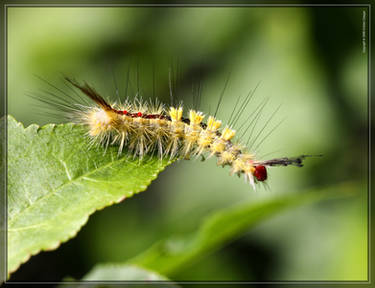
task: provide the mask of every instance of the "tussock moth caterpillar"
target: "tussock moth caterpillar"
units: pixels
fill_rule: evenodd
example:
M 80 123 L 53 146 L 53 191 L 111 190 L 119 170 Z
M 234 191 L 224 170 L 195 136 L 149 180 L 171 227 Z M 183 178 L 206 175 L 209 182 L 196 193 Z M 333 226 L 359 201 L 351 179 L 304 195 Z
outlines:
M 290 157 L 276 158 L 264 161 L 256 159 L 255 155 L 248 150 L 246 146 L 235 140 L 236 132 L 230 125 L 223 125 L 222 121 L 216 118 L 217 108 L 214 116 L 206 115 L 202 112 L 192 109 L 184 116 L 182 104 L 168 107 L 158 101 L 145 101 L 137 96 L 132 102 L 128 99 L 120 103 L 110 103 L 91 86 L 87 83 L 81 84 L 75 80 L 65 77 L 66 83 L 71 90 L 85 105 L 68 102 L 77 100 L 53 85 L 48 83 L 68 97 L 68 99 L 62 99 L 54 95 L 54 100 L 35 97 L 40 101 L 56 107 L 68 113 L 70 120 L 76 123 L 85 125 L 87 129 L 87 136 L 91 139 L 91 143 L 105 146 L 112 145 L 118 146 L 118 154 L 123 153 L 125 146 L 127 151 L 142 159 L 145 154 L 157 154 L 160 159 L 167 157 L 171 159 L 188 159 L 201 156 L 210 158 L 216 156 L 218 166 L 231 166 L 231 174 L 244 175 L 245 180 L 255 189 L 256 183 L 266 181 L 268 177 L 267 167 L 274 166 L 292 166 L 302 167 L 304 158 L 316 155 L 302 155 L 298 157 Z M 241 105 L 246 106 L 250 98 L 248 96 Z M 86 100 L 92 99 L 91 103 Z M 83 94 L 87 98 L 82 98 Z

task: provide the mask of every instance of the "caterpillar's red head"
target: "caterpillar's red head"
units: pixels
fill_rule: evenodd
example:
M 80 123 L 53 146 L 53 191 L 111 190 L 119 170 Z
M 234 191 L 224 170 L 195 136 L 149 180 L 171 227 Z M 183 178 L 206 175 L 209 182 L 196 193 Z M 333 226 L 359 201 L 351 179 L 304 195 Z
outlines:
M 267 171 L 265 166 L 263 165 L 257 165 L 255 168 L 255 170 L 253 174 L 254 176 L 257 180 L 258 181 L 265 181 L 267 178 Z

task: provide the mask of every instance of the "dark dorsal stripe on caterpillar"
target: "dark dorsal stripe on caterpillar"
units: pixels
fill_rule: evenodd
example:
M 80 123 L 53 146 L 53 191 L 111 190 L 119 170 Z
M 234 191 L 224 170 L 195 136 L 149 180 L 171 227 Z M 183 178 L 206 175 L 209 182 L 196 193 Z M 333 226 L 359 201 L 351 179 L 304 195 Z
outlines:
M 291 165 L 302 167 L 303 159 L 314 155 L 304 155 L 292 158 L 277 158 L 264 161 L 260 161 L 241 144 L 233 141 L 236 132 L 231 127 L 227 126 L 220 130 L 222 122 L 213 116 L 209 116 L 206 122 L 202 122 L 205 116 L 201 111 L 189 110 L 189 117 L 183 118 L 183 110 L 182 106 L 166 108 L 161 103 L 151 104 L 137 99 L 132 102 L 126 101 L 122 104 L 115 104 L 111 105 L 92 88 L 86 83 L 82 85 L 69 78 L 64 78 L 71 84 L 82 92 L 96 103 L 98 107 L 90 107 L 76 115 L 73 119 L 77 119 L 88 127 L 88 134 L 94 142 L 106 145 L 119 145 L 119 155 L 125 146 L 136 156 L 141 158 L 147 153 L 157 152 L 160 158 L 166 157 L 188 159 L 193 156 L 197 157 L 208 153 L 208 157 L 216 156 L 218 166 L 231 166 L 231 174 L 244 175 L 245 179 L 255 190 L 255 183 L 267 180 L 267 166 L 287 166 Z

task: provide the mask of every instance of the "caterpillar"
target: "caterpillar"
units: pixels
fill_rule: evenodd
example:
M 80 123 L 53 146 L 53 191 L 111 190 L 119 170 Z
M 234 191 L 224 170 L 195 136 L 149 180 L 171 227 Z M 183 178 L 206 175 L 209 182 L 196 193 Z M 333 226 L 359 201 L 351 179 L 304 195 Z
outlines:
M 223 126 L 221 121 L 214 116 L 205 117 L 204 113 L 190 108 L 185 118 L 182 105 L 168 107 L 158 101 L 145 101 L 140 98 L 136 98 L 132 101 L 126 100 L 122 103 L 110 103 L 91 86 L 87 83 L 81 84 L 69 77 L 65 77 L 67 83 L 87 97 L 93 101 L 95 105 L 81 106 L 77 109 L 73 109 L 60 101 L 52 103 L 47 100 L 39 99 L 48 104 L 58 105 L 64 110 L 70 110 L 69 114 L 72 121 L 87 126 L 87 136 L 91 139 L 91 143 L 105 146 L 112 145 L 118 146 L 118 154 L 123 153 L 124 148 L 135 156 L 142 159 L 144 155 L 156 153 L 161 158 L 168 157 L 172 159 L 188 159 L 201 156 L 203 159 L 215 156 L 217 160 L 217 165 L 224 167 L 231 166 L 230 174 L 244 175 L 245 181 L 255 189 L 257 183 L 266 181 L 268 177 L 267 167 L 274 166 L 292 166 L 302 167 L 304 158 L 322 155 L 302 155 L 298 157 L 288 157 L 278 158 L 262 161 L 257 159 L 245 146 L 235 139 L 236 131 L 228 125 Z

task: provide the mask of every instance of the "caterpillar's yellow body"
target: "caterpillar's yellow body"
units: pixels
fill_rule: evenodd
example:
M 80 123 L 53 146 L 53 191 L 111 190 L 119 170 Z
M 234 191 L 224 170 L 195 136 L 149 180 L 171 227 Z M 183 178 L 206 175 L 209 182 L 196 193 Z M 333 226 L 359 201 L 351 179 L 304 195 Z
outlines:
M 110 143 L 119 146 L 119 154 L 125 146 L 135 155 L 142 158 L 144 154 L 157 151 L 159 157 L 182 158 L 188 158 L 208 153 L 209 157 L 216 156 L 218 165 L 223 166 L 227 165 L 232 166 L 232 173 L 244 173 L 246 178 L 253 184 L 253 174 L 255 169 L 253 165 L 254 155 L 241 151 L 241 145 L 232 143 L 236 130 L 226 127 L 220 132 L 221 121 L 212 116 L 208 117 L 207 124 L 201 125 L 205 117 L 201 111 L 189 110 L 189 118 L 183 119 L 183 107 L 172 107 L 166 112 L 161 106 L 150 109 L 146 103 L 142 103 L 142 109 L 136 109 L 143 112 L 130 113 L 132 105 L 127 103 L 126 107 L 118 107 L 118 109 L 107 110 L 100 107 L 95 107 L 81 115 L 84 124 L 88 126 L 88 135 L 97 143 Z M 117 111 L 125 111 L 128 113 L 121 113 Z M 155 118 L 148 117 L 155 114 Z
M 97 106 L 82 109 L 71 118 L 88 127 L 88 135 L 94 143 L 105 145 L 113 144 L 119 146 L 119 155 L 127 146 L 127 151 L 132 152 L 134 156 L 142 158 L 146 153 L 157 153 L 159 157 L 180 158 L 187 159 L 205 154 L 209 157 L 216 156 L 218 166 L 231 166 L 231 174 L 244 174 L 245 180 L 255 188 L 255 182 L 267 180 L 267 173 L 266 166 L 273 166 L 280 165 L 284 166 L 293 165 L 301 167 L 302 161 L 307 155 L 294 158 L 278 158 L 265 161 L 256 160 L 254 154 L 247 152 L 245 146 L 233 141 L 236 133 L 231 127 L 226 126 L 221 130 L 222 122 L 213 116 L 208 116 L 206 123 L 202 122 L 206 116 L 201 112 L 194 110 L 190 110 L 187 118 L 183 118 L 183 110 L 182 106 L 165 109 L 163 105 L 157 102 L 153 104 L 137 99 L 132 102 L 127 101 L 121 105 L 114 104 L 110 105 L 92 88 L 87 84 L 81 85 L 70 79 L 66 79 L 95 102 Z

